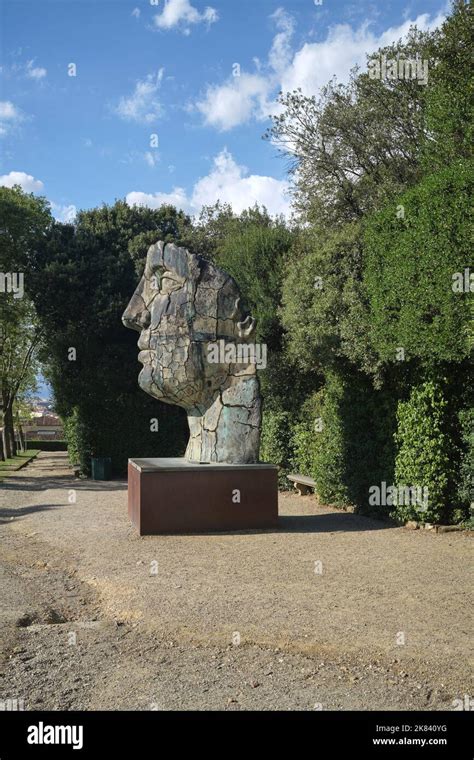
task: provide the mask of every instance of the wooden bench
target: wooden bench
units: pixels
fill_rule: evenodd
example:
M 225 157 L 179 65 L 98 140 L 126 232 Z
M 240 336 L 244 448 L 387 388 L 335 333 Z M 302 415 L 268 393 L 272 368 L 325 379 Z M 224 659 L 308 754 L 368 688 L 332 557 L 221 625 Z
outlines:
M 306 495 L 316 488 L 316 483 L 313 478 L 304 475 L 298 474 L 290 474 L 286 477 L 293 483 L 298 495 Z

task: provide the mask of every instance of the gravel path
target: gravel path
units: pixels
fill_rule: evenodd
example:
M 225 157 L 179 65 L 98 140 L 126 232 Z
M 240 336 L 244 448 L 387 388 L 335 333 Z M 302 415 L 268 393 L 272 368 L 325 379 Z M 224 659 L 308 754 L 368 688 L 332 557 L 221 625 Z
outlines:
M 317 505 L 315 497 L 280 496 L 280 528 L 271 531 L 212 535 L 138 537 L 127 521 L 126 482 L 101 483 L 74 478 L 62 453 L 42 453 L 35 461 L 3 482 L 0 491 L 0 699 L 23 699 L 25 709 L 338 709 L 452 709 L 452 700 L 474 692 L 469 672 L 471 536 L 461 533 L 434 534 L 423 531 L 411 531 Z

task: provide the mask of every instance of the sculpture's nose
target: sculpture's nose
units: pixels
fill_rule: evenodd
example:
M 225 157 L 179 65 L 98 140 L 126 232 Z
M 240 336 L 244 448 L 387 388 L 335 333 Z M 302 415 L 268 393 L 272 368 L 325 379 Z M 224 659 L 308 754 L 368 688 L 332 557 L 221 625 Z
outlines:
M 122 322 L 128 328 L 140 331 L 149 327 L 151 319 L 150 313 L 145 304 L 142 297 L 137 291 L 132 297 L 125 311 L 122 316 Z

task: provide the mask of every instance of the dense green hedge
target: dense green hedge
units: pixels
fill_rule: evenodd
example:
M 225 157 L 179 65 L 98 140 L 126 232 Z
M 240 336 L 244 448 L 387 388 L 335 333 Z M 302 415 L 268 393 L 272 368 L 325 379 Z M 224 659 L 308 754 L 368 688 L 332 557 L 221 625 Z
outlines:
M 320 434 L 315 424 L 311 424 L 313 419 L 309 418 L 303 421 L 295 423 L 292 430 L 291 445 L 292 443 L 292 467 L 293 471 L 306 476 L 313 477 L 314 465 L 317 443 L 317 436 Z
M 347 467 L 345 452 L 344 423 L 342 408 L 344 401 L 345 388 L 343 380 L 335 374 L 330 374 L 325 386 L 314 398 L 314 418 L 310 421 L 321 420 L 322 424 L 321 432 L 314 433 L 314 454 L 311 474 L 315 480 L 317 493 L 324 502 L 341 506 L 349 504 L 350 500 L 346 475 Z
M 393 477 L 395 451 L 393 439 L 396 402 L 387 391 L 374 389 L 369 378 L 355 372 L 341 374 L 332 373 L 328 376 L 325 388 L 317 394 L 314 418 L 322 421 L 322 430 L 314 436 L 314 457 L 312 474 L 317 484 L 317 491 L 323 501 L 342 506 L 351 505 L 364 514 L 387 514 L 384 505 L 373 506 L 369 502 L 369 489 L 380 484 L 384 480 L 390 482 Z
M 474 186 L 474 165 L 466 160 L 425 178 L 414 188 L 408 191 L 381 212 L 368 219 L 365 233 L 366 259 L 364 269 L 364 283 L 370 305 L 370 333 L 373 346 L 383 361 L 393 363 L 397 362 L 397 349 L 404 348 L 406 360 L 414 357 L 425 363 L 444 362 L 461 362 L 469 355 L 470 293 L 453 289 L 455 273 L 462 274 L 472 261 L 472 241 L 474 237 L 472 206 Z
M 66 451 L 68 447 L 66 441 L 56 440 L 27 440 L 27 449 L 33 450 L 38 449 L 44 451 Z
M 292 448 L 292 417 L 291 413 L 284 411 L 280 411 L 264 410 L 262 422 L 262 430 L 260 452 L 260 460 L 263 462 L 268 462 L 276 465 L 280 468 L 279 473 L 279 486 L 283 489 L 287 489 L 291 486 L 286 476 L 292 469 L 293 449 Z
M 86 475 L 91 475 L 91 457 L 110 457 L 112 461 L 112 475 L 125 475 L 129 458 L 180 456 L 184 454 L 188 437 L 185 411 L 156 401 L 140 391 L 120 400 L 111 407 L 104 403 L 100 408 L 84 406 L 76 407 L 72 415 L 66 419 L 65 429 L 71 464 L 79 464 L 82 472 Z M 158 430 L 153 431 L 154 420 L 158 420 Z
M 391 508 L 386 505 L 373 506 L 369 502 L 369 489 L 384 482 L 393 483 L 395 455 L 394 431 L 397 399 L 387 391 L 374 389 L 369 378 L 357 373 L 333 373 L 328 375 L 324 388 L 310 395 L 301 407 L 299 415 L 281 411 L 265 411 L 262 438 L 262 458 L 280 466 L 280 485 L 288 487 L 286 476 L 290 470 L 315 478 L 317 494 L 322 501 L 339 506 L 354 506 L 363 514 L 387 515 Z
M 398 426 L 396 436 L 398 451 L 396 459 L 396 486 L 401 487 L 412 487 L 426 489 L 426 500 L 419 499 L 413 503 L 396 504 L 393 515 L 402 520 L 414 519 L 431 522 L 446 521 L 449 496 L 449 485 L 452 478 L 453 459 L 451 442 L 446 432 L 446 412 L 447 402 L 439 385 L 432 382 L 425 382 L 419 387 L 414 387 L 408 400 L 399 404 L 397 414 Z
M 473 407 L 460 411 L 459 420 L 460 426 L 462 447 L 461 452 L 459 485 L 458 488 L 458 496 L 459 500 L 465 507 L 466 512 L 471 505 L 474 505 L 474 410 Z

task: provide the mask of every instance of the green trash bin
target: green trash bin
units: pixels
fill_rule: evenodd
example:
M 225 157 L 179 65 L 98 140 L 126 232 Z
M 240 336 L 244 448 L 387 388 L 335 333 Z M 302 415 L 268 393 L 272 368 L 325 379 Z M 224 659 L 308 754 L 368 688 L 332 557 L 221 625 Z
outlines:
M 91 459 L 92 479 L 95 480 L 110 480 L 111 472 L 111 457 L 97 457 Z

